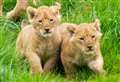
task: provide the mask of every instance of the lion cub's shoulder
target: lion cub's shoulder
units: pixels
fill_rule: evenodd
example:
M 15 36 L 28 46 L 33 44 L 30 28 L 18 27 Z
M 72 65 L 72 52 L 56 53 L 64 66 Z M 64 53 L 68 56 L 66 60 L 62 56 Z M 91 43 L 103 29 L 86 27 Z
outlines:
M 33 29 L 31 25 L 29 25 L 23 28 L 22 29 L 19 34 L 17 40 L 16 44 L 17 50 L 18 51 L 22 53 L 25 53 L 27 51 L 25 50 L 29 48 L 32 49 L 37 43 L 38 39 L 34 29 Z M 31 45 L 28 45 L 29 44 Z M 31 46 L 33 47 L 30 47 Z

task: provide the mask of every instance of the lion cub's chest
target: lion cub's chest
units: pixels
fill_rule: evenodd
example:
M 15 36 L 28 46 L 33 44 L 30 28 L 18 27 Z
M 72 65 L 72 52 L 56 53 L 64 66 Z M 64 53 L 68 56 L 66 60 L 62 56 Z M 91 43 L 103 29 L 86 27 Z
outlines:
M 59 47 L 59 43 L 57 41 L 53 41 L 51 37 L 50 39 L 46 39 L 41 41 L 40 42 L 38 45 L 37 52 L 38 52 L 40 57 L 44 58 L 45 60 L 55 55 L 57 55 Z
M 85 65 L 96 58 L 96 55 L 94 54 L 86 54 L 80 53 L 76 53 L 74 57 L 74 58 L 76 62 L 76 64 L 81 65 Z

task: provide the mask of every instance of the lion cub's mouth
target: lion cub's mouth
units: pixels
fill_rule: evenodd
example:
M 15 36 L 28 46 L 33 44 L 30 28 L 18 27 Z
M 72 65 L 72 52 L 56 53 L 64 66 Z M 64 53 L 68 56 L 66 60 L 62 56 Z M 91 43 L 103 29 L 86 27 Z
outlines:
M 45 31 L 43 34 L 44 37 L 48 37 L 52 36 L 52 31 Z
M 43 29 L 45 30 L 40 30 L 40 35 L 44 37 L 51 37 L 53 34 L 53 30 L 51 29 L 47 30 L 49 29 Z
M 51 29 L 44 29 L 44 33 L 46 34 L 50 34 L 52 32 Z
M 52 34 L 52 31 L 48 30 L 48 31 L 45 30 L 44 34 Z
M 51 34 L 53 32 L 50 31 L 48 32 L 44 32 L 44 34 Z
M 45 32 L 42 34 L 47 35 L 51 35 L 53 33 L 51 32 Z
M 87 49 L 85 52 L 88 54 L 93 54 L 94 53 L 94 49 L 93 48 L 91 49 Z
M 85 50 L 88 52 L 91 52 L 95 50 L 92 48 L 90 49 Z

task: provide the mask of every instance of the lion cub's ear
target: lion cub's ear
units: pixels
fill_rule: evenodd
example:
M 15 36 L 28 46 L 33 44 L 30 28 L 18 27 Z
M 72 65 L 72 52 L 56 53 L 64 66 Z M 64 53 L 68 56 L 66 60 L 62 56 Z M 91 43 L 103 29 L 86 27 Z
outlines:
M 34 18 L 36 11 L 36 9 L 32 7 L 29 6 L 27 9 L 27 13 L 29 21 L 32 22 L 33 17 Z
M 27 26 L 29 25 L 29 24 L 28 20 L 23 19 L 21 23 L 21 29 L 22 29 Z
M 60 10 L 61 8 L 61 4 L 57 2 L 56 1 L 55 5 L 50 7 L 55 15 L 59 15 Z
M 68 33 L 69 32 L 72 36 L 74 34 L 77 26 L 73 24 L 71 24 L 67 26 Z
M 99 19 L 95 19 L 94 24 L 93 22 L 94 26 L 98 32 L 98 36 L 100 36 L 101 38 L 102 35 L 100 27 L 100 23 Z
M 96 28 L 97 31 L 101 31 L 100 26 L 100 20 L 99 19 L 95 19 L 94 23 L 93 23 L 95 28 Z

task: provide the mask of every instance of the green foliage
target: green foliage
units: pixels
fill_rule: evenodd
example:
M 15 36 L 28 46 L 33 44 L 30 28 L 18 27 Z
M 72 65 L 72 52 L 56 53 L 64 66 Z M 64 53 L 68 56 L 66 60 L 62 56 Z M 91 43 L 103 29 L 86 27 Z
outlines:
M 119 69 L 120 61 L 120 17 L 119 12 L 120 14 L 120 0 L 61 0 L 60 2 L 62 6 L 61 12 L 62 16 L 62 22 L 71 22 L 79 24 L 80 23 L 84 22 L 88 22 L 92 21 L 96 18 L 99 18 L 101 22 L 101 29 L 103 33 L 103 36 L 101 42 L 101 47 L 102 53 L 104 57 L 105 63 L 105 69 L 107 70 L 108 74 L 105 76 L 98 76 L 93 73 L 89 70 L 85 68 L 80 69 L 79 73 L 77 75 L 76 73 L 76 78 L 72 81 L 75 82 L 81 82 L 85 81 L 90 82 L 119 82 L 120 80 L 120 67 Z M 30 74 L 28 70 L 28 66 L 29 66 L 27 62 L 19 57 L 16 52 L 15 47 L 16 40 L 19 30 L 20 32 L 20 27 L 19 23 L 21 22 L 13 22 L 8 20 L 4 18 L 0 18 L 0 82 L 63 82 L 64 79 L 62 75 L 60 74 L 53 73 L 45 75 L 38 75 L 34 76 Z M 13 8 L 15 5 L 15 0 L 4 0 L 4 12 L 6 12 Z M 41 1 L 38 6 L 45 4 L 45 5 L 49 5 L 54 4 L 55 0 L 41 0 Z M 32 5 L 31 1 L 30 2 Z

